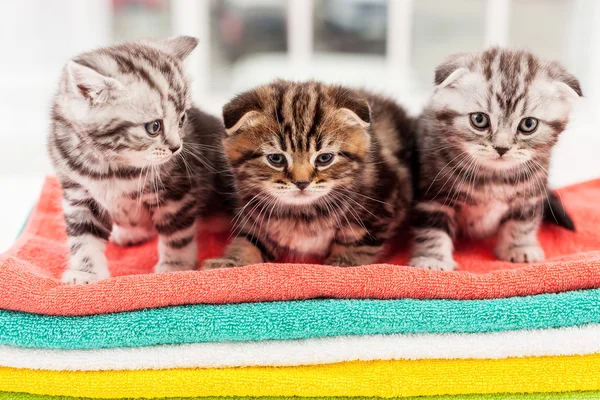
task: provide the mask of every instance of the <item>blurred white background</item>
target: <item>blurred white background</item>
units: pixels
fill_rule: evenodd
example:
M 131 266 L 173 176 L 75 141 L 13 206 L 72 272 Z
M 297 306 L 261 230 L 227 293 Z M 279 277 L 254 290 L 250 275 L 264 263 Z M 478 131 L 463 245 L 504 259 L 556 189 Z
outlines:
M 206 110 L 218 114 L 223 103 L 235 93 L 278 77 L 297 79 L 311 78 L 374 89 L 397 98 L 413 113 L 417 113 L 429 94 L 434 67 L 452 52 L 481 50 L 492 44 L 530 49 L 541 57 L 560 60 L 580 79 L 586 98 L 580 102 L 568 131 L 564 133 L 555 154 L 550 183 L 559 186 L 600 176 L 600 33 L 600 1 L 594 0 L 0 0 L 0 132 L 0 252 L 11 244 L 37 197 L 44 175 L 52 173 L 45 149 L 50 100 L 62 67 L 70 57 L 82 51 L 123 40 L 186 34 L 201 38 L 200 45 L 188 61 L 195 101 Z

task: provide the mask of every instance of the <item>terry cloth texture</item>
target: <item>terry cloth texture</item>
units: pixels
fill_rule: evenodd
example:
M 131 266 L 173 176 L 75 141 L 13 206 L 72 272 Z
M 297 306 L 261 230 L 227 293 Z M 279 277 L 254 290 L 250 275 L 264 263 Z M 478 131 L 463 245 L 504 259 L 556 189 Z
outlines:
M 450 395 L 415 397 L 404 397 L 403 400 L 595 400 L 600 398 L 600 392 L 588 391 L 584 392 L 542 393 L 504 394 L 482 394 L 460 395 Z M 180 397 L 172 397 L 170 398 L 156 398 L 153 400 L 378 400 L 377 398 L 371 397 L 188 397 L 184 398 Z M 91 398 L 40 395 L 23 393 L 18 393 L 0 392 L 0 400 L 91 400 Z M 124 398 L 120 400 L 134 400 L 131 398 Z
M 56 350 L 0 346 L 0 366 L 46 370 L 132 370 L 188 368 L 214 368 L 260 366 L 288 366 L 326 364 L 350 361 L 441 359 L 498 359 L 515 357 L 538 356 L 580 355 L 600 353 L 600 325 L 594 324 L 586 326 L 555 329 L 514 331 L 472 334 L 431 334 L 397 335 L 345 336 L 315 339 L 279 341 L 206 343 L 142 347 L 80 350 Z
M 351 335 L 414 333 L 470 333 L 528 329 L 541 329 L 574 326 L 600 322 L 600 289 L 491 300 L 312 300 L 285 302 L 179 306 L 122 313 L 77 317 L 63 317 L 39 315 L 0 310 L 0 344 L 25 347 L 70 349 L 80 348 L 130 347 L 156 345 L 232 341 L 284 340 Z
M 258 367 L 211 369 L 187 369 L 124 371 L 45 371 L 22 369 L 0 368 L 0 391 L 11 391 L 53 395 L 114 398 L 131 397 L 252 396 L 356 396 L 391 397 L 428 396 L 447 394 L 559 392 L 581 390 L 600 390 L 600 355 L 577 356 L 515 358 L 496 360 L 441 360 L 352 362 L 333 364 L 290 367 Z
M 456 258 L 461 266 L 458 272 L 432 271 L 406 267 L 407 249 L 394 249 L 384 261 L 390 263 L 350 268 L 293 264 L 264 264 L 238 268 L 204 271 L 192 271 L 164 274 L 150 274 L 152 267 L 157 261 L 156 241 L 123 249 L 109 242 L 107 253 L 113 278 L 95 284 L 79 286 L 63 285 L 58 280 L 66 265 L 67 243 L 60 203 L 61 192 L 56 178 L 49 178 L 26 228 L 13 248 L 0 258 L 0 309 L 55 315 L 89 315 L 186 304 L 216 304 L 311 299 L 315 298 L 388 299 L 410 298 L 477 299 L 520 296 L 600 287 L 600 209 L 597 202 L 600 197 L 600 179 L 559 190 L 562 197 L 577 226 L 576 234 L 547 224 L 538 235 L 548 257 L 545 262 L 529 265 L 497 261 L 492 254 L 493 240 L 481 242 L 462 242 L 457 245 Z M 221 255 L 229 234 L 199 230 L 200 259 Z

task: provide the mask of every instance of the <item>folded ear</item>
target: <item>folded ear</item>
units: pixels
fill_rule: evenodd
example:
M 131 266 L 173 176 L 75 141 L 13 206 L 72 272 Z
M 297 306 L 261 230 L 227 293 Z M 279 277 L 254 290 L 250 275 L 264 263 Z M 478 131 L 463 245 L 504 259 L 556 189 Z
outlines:
M 99 104 L 107 102 L 122 86 L 120 82 L 113 78 L 105 76 L 93 69 L 78 62 L 71 60 L 67 65 L 67 71 L 70 88 L 75 95 L 88 100 L 93 104 Z
M 189 36 L 177 36 L 169 38 L 160 40 L 159 39 L 158 43 L 163 49 L 172 54 L 177 58 L 182 61 L 186 59 L 197 46 L 199 42 L 199 39 Z
M 464 67 L 466 58 L 468 55 L 464 53 L 459 53 L 449 57 L 435 69 L 434 84 L 440 87 L 447 87 L 463 75 L 468 72 L 468 69 Z
M 582 89 L 578 80 L 571 74 L 557 61 L 549 61 L 544 64 L 544 69 L 546 72 L 549 79 L 555 81 L 558 86 L 559 91 L 571 100 L 575 100 L 580 97 L 583 97 Z
M 341 87 L 337 87 L 332 90 L 333 98 L 336 106 L 344 112 L 348 117 L 348 122 L 360 125 L 366 128 L 371 124 L 371 110 L 368 101 L 362 98 L 356 93 L 350 90 Z
M 227 134 L 231 135 L 237 132 L 240 128 L 249 123 L 257 116 L 262 109 L 259 97 L 255 90 L 239 94 L 223 107 L 223 118 Z
M 566 74 L 562 76 L 561 82 L 562 82 L 572 89 L 578 97 L 583 97 L 583 93 L 581 88 L 580 83 L 573 75 L 566 73 Z

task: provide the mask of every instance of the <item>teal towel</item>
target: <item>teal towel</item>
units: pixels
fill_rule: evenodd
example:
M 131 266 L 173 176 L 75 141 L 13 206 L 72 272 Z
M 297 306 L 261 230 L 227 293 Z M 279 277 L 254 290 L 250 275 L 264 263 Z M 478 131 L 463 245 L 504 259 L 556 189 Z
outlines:
M 0 310 L 0 344 L 42 348 L 89 348 L 126 347 L 206 342 L 294 339 L 348 335 L 386 334 L 401 333 L 486 332 L 525 329 L 539 329 L 600 323 L 600 289 L 489 300 L 319 300 L 221 305 L 202 305 L 180 306 L 121 313 L 78 317 L 47 316 Z

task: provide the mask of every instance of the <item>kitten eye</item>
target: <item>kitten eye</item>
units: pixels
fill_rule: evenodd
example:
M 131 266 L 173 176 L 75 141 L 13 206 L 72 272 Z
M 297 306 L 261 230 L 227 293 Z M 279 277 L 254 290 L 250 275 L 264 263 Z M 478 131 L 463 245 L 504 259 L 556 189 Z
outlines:
M 523 119 L 522 119 L 520 123 L 518 128 L 522 133 L 526 134 L 530 134 L 534 132 L 537 128 L 538 124 L 538 120 L 536 118 L 528 117 Z
M 149 135 L 153 137 L 158 135 L 161 132 L 162 128 L 162 120 L 156 120 L 149 122 L 144 125 L 145 129 Z
M 333 161 L 334 155 L 333 153 L 323 153 L 319 155 L 318 155 L 315 161 L 316 166 L 326 166 L 330 164 Z
M 489 127 L 489 117 L 484 113 L 479 112 L 475 113 L 471 113 L 470 116 L 470 121 L 473 127 L 479 130 L 483 130 Z
M 270 154 L 266 156 L 268 160 L 273 166 L 277 167 L 281 167 L 285 165 L 286 163 L 286 159 L 284 155 L 276 153 L 277 154 Z
M 186 114 L 184 113 L 181 117 L 180 121 L 179 122 L 179 127 L 181 128 L 184 124 L 186 120 Z

